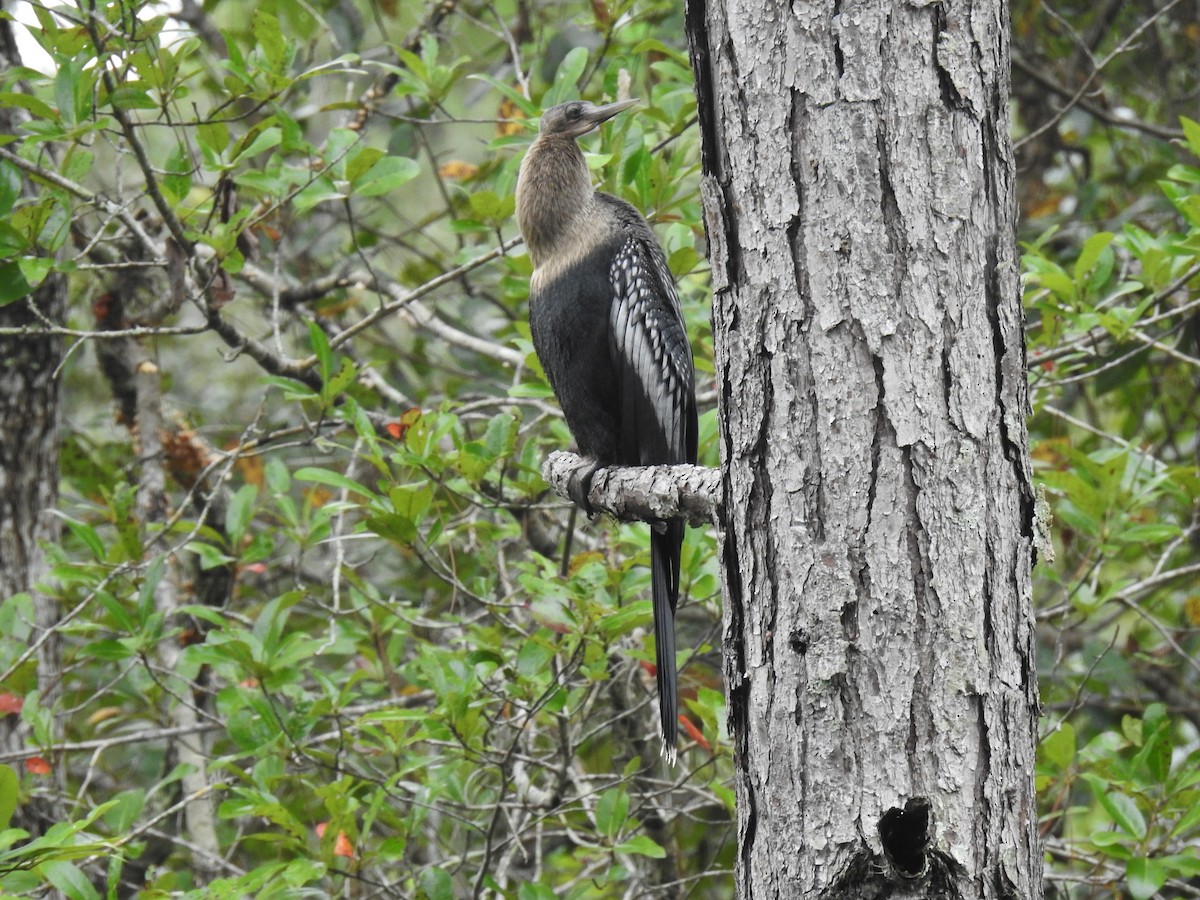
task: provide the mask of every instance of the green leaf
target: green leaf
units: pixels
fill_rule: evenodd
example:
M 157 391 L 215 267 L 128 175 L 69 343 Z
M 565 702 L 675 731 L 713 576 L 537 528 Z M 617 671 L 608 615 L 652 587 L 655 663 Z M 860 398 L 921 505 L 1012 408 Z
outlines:
M 76 521 L 72 519 L 64 519 L 68 528 L 84 545 L 92 555 L 93 559 L 97 561 L 103 560 L 105 553 L 104 546 L 99 536 L 93 527 L 85 523 Z
M 119 793 L 113 798 L 114 804 L 104 817 L 105 821 L 115 834 L 121 834 L 129 830 L 141 814 L 144 808 L 145 800 L 145 791 L 141 789 L 130 789 Z
M 266 150 L 279 145 L 282 139 L 282 130 L 277 127 L 270 127 L 260 131 L 249 145 L 236 154 L 233 162 L 237 163 L 250 158 Z
M 65 158 L 60 173 L 69 180 L 78 182 L 84 180 L 91 171 L 94 161 L 94 154 L 77 145 L 70 149 Z
M 1122 792 L 1111 789 L 1111 784 L 1099 776 L 1088 772 L 1082 776 L 1092 789 L 1093 793 L 1116 824 L 1129 835 L 1142 840 L 1146 834 L 1146 825 L 1144 817 L 1134 800 Z
M 52 267 L 53 260 L 47 257 L 32 257 L 26 256 L 18 259 L 17 264 L 26 283 L 32 288 L 36 288 L 44 279 Z
M 24 108 L 38 118 L 52 121 L 57 117 L 53 108 L 41 100 L 29 94 L 6 92 L 0 92 L 0 108 Z
M 199 558 L 202 570 L 206 571 L 237 562 L 234 558 L 225 554 L 214 546 L 198 541 L 191 541 L 184 548 L 196 554 Z
M 1033 281 L 1040 284 L 1049 290 L 1059 299 L 1065 301 L 1071 301 L 1075 299 L 1076 293 L 1076 283 L 1060 270 L 1040 271 L 1031 277 Z
M 1131 770 L 1136 774 L 1148 773 L 1153 783 L 1163 784 L 1169 776 L 1173 749 L 1169 721 L 1164 728 L 1161 724 L 1152 723 L 1147 717 L 1143 722 L 1144 746 L 1131 763 Z
M 124 603 L 106 591 L 97 591 L 97 600 L 111 615 L 116 626 L 122 631 L 128 634 L 136 633 L 139 629 L 139 625 Z
M 308 482 L 314 482 L 342 489 L 368 497 L 374 497 L 375 493 L 358 482 L 340 473 L 314 467 L 304 467 L 294 473 L 294 480 Z
M 1200 802 L 1193 805 L 1180 819 L 1171 831 L 1171 837 L 1181 837 L 1186 835 L 1194 828 L 1200 826 Z
M 641 855 L 657 859 L 665 858 L 666 852 L 662 847 L 646 835 L 638 835 L 615 847 L 614 851 L 618 853 L 625 853 Z
M 293 859 L 281 873 L 281 879 L 293 888 L 308 884 L 321 878 L 325 875 L 326 869 L 325 865 L 318 860 L 304 859 Z
M 630 800 L 627 792 L 622 788 L 617 787 L 604 791 L 598 799 L 595 814 L 597 830 L 605 837 L 613 837 L 621 831 L 627 820 Z
M 290 488 L 291 476 L 285 464 L 277 458 L 272 458 L 267 463 L 265 469 L 265 481 L 270 492 L 275 495 L 282 495 L 287 494 Z
M 612 612 L 603 616 L 598 623 L 606 638 L 611 639 L 627 634 L 637 627 L 648 624 L 652 617 L 652 607 L 650 599 L 644 599 L 631 602 Z
M 514 451 L 517 435 L 517 423 L 515 417 L 508 413 L 502 413 L 495 416 L 489 421 L 484 440 L 484 445 L 488 454 L 492 460 L 511 455 Z
M 1069 767 L 1074 758 L 1076 750 L 1076 740 L 1075 729 L 1068 723 L 1064 721 L 1057 730 L 1042 740 L 1039 749 L 1045 759 L 1060 770 L 1064 770 Z
M 22 194 L 22 176 L 16 167 L 6 161 L 0 161 L 0 216 L 7 217 Z
M 1200 124 L 1193 120 L 1187 117 L 1181 116 L 1180 121 L 1185 137 L 1187 144 L 1194 155 L 1200 156 Z
M 491 190 L 479 190 L 470 195 L 469 203 L 472 214 L 478 219 L 490 222 L 504 222 L 512 217 L 515 206 L 515 195 L 509 194 L 502 196 Z
M 396 513 L 414 523 L 419 523 L 424 514 L 431 504 L 433 497 L 433 490 L 428 482 L 415 482 L 410 484 L 396 485 L 389 489 L 388 496 Z
M 293 197 L 292 204 L 297 213 L 304 213 L 325 202 L 342 200 L 346 195 L 341 191 L 337 190 L 327 178 L 319 177 Z
M 207 606 L 194 604 L 186 604 L 177 608 L 177 614 L 195 617 L 208 622 L 218 628 L 223 626 L 227 623 L 227 619 L 220 611 Z
M 191 163 L 186 146 L 178 143 L 169 155 L 165 167 L 165 173 L 162 179 L 162 186 L 172 197 L 176 203 L 182 201 L 190 192 L 192 183 L 191 172 Z
M 277 18 L 259 7 L 253 12 L 252 28 L 257 46 L 274 72 L 282 74 L 287 62 L 288 50 Z
M 1143 743 L 1143 721 L 1130 715 L 1124 715 L 1121 722 L 1122 733 L 1125 737 L 1132 745 L 1140 747 Z
M 332 359 L 332 352 L 328 337 L 325 332 L 317 322 L 310 320 L 306 322 L 310 337 L 310 343 L 319 366 L 319 374 L 323 382 L 327 382 L 333 370 Z
M 388 156 L 381 159 L 352 183 L 353 191 L 363 197 L 373 197 L 385 194 L 415 178 L 420 173 L 420 166 L 415 160 L 399 156 Z
M 431 867 L 424 870 L 421 874 L 417 896 L 418 900 L 454 900 L 454 891 L 451 876 L 444 869 L 437 867 Z
M 1189 184 L 1200 184 L 1200 168 L 1181 164 L 1177 164 L 1170 167 L 1166 173 L 1166 177 L 1172 180 Z
M 1161 861 L 1168 871 L 1174 874 L 1188 878 L 1200 876 L 1200 856 L 1184 854 L 1174 854 L 1162 857 Z M 1196 853 L 1200 848 L 1193 848 L 1192 853 Z
M 562 103 L 579 96 L 579 83 L 588 60 L 588 50 L 583 47 L 575 47 L 563 57 L 556 72 L 553 85 L 542 98 L 543 109 Z
M 195 133 L 197 142 L 203 150 L 213 157 L 221 157 L 227 150 L 230 143 L 230 137 L 228 127 L 223 121 L 206 121 L 197 126 Z
M 231 499 L 227 507 L 225 526 L 231 546 L 236 549 L 245 533 L 254 512 L 254 506 L 257 495 L 257 487 L 252 484 L 243 484 Z
M 380 537 L 404 545 L 411 544 L 416 538 L 418 533 L 416 527 L 412 521 L 405 516 L 390 514 L 370 515 L 365 518 L 364 523 L 369 530 Z
M 92 642 L 86 645 L 86 652 L 88 657 L 108 661 L 127 659 L 137 654 L 137 639 L 126 638 L 119 640 L 104 640 Z
M 164 554 L 158 554 L 152 559 L 145 572 L 138 594 L 138 613 L 144 619 L 156 610 L 155 594 L 158 586 L 165 574 L 166 558 Z
M 19 779 L 14 770 L 7 765 L 0 764 L 0 832 L 7 828 L 16 807 L 19 784 Z
M 532 616 L 538 624 L 547 626 L 562 633 L 567 633 L 578 628 L 578 623 L 566 599 L 560 595 L 542 595 L 531 598 L 528 602 L 529 609 Z
M 124 86 L 116 89 L 108 98 L 108 104 L 117 109 L 158 109 L 159 105 L 144 89 L 131 86 Z
M 519 886 L 517 896 L 518 900 L 556 900 L 557 894 L 549 887 L 532 883 L 525 883 Z
M 1162 888 L 1165 883 L 1167 875 L 1165 868 L 1159 860 L 1143 858 L 1136 858 L 1128 861 L 1126 867 L 1126 880 L 1132 897 L 1136 900 L 1147 900 L 1152 897 Z
M 1129 859 L 1129 852 L 1125 845 L 1129 843 L 1129 836 L 1118 830 L 1095 831 L 1088 837 L 1091 843 L 1100 848 L 1105 848 L 1106 855 Z
M 1089 237 L 1085 242 L 1073 270 L 1074 280 L 1078 283 L 1083 281 L 1085 277 L 1097 263 L 1101 254 L 1109 245 L 1116 236 L 1111 232 L 1100 232 Z
M 322 399 L 327 403 L 333 403 L 354 381 L 358 375 L 358 369 L 354 362 L 348 358 L 342 357 L 338 371 L 325 381 L 322 388 Z
M 61 860 L 54 860 L 41 864 L 38 868 L 42 875 L 56 888 L 71 900 L 99 900 L 99 895 L 89 880 L 79 868 L 72 863 Z
M 86 116 L 80 102 L 80 97 L 86 81 L 83 75 L 82 63 L 76 60 L 69 60 L 60 66 L 55 76 L 54 85 L 54 96 L 59 112 L 66 124 L 75 126 Z
M 1165 541 L 1173 540 L 1183 533 L 1183 529 L 1171 522 L 1159 524 L 1138 524 L 1121 529 L 1121 540 L 1127 544 L 1140 544 L 1144 545 L 1161 544 Z
M 685 246 L 677 249 L 671 253 L 669 260 L 669 266 L 673 274 L 678 278 L 683 276 L 694 270 L 701 261 L 701 255 L 692 247 Z
M 359 178 L 380 160 L 386 156 L 385 150 L 373 147 L 363 147 L 351 158 L 345 162 L 344 177 L 352 182 Z
M 550 633 L 545 629 L 540 629 L 534 637 L 525 641 L 522 645 L 517 657 L 517 669 L 520 674 L 526 677 L 531 677 L 546 672 L 549 664 L 555 653 L 554 647 L 545 642 L 545 636 Z
M 27 296 L 31 292 L 31 288 L 23 276 L 20 265 L 16 262 L 0 263 L 0 306 L 6 305 Z

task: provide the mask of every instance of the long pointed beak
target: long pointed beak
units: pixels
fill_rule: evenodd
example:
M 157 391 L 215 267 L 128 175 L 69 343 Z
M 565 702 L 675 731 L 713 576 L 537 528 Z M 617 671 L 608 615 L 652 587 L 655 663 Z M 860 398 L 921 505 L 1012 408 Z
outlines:
M 586 118 L 595 127 L 613 117 L 619 113 L 641 102 L 636 97 L 596 107 L 587 113 Z

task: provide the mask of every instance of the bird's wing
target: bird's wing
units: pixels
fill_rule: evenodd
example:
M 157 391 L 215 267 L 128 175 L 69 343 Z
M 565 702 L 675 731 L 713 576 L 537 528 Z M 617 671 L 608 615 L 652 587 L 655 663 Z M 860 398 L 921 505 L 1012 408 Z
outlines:
M 614 292 L 610 315 L 610 350 L 619 390 L 619 451 L 626 465 L 695 463 L 697 430 L 692 357 L 673 280 L 662 251 L 649 235 L 634 229 L 613 259 L 609 273 Z M 669 763 L 675 760 L 678 724 L 678 692 L 674 622 L 680 582 L 680 557 L 684 526 L 678 519 L 659 524 L 651 535 L 652 602 L 656 640 L 656 674 L 663 752 Z
M 610 350 L 617 378 L 620 398 L 619 425 L 621 462 L 630 465 L 694 463 L 696 450 L 696 419 L 693 362 L 674 283 L 661 249 L 653 242 L 635 234 L 629 236 L 613 259 L 610 272 L 614 293 L 610 316 Z

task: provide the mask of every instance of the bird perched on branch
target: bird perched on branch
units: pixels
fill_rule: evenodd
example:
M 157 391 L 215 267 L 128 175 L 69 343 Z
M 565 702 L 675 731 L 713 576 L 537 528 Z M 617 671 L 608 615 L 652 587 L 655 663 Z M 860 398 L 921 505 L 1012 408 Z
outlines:
M 575 140 L 638 101 L 627 100 L 600 106 L 580 100 L 561 104 L 544 111 L 538 136 L 522 161 L 516 195 L 517 219 L 534 267 L 530 289 L 530 323 L 534 346 L 581 454 L 594 462 L 572 492 L 572 499 L 590 513 L 587 496 L 594 471 L 605 465 L 637 466 L 696 462 L 697 424 L 692 356 L 673 279 L 664 254 L 643 216 L 627 202 L 593 189 L 585 159 Z M 658 696 L 664 756 L 674 763 L 678 712 L 674 617 L 678 597 L 683 522 L 652 522 L 651 563 Z

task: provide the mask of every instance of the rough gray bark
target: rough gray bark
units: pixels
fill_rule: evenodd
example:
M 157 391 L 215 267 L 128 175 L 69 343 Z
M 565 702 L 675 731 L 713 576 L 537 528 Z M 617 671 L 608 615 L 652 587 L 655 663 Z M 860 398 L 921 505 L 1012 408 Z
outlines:
M 37 647 L 37 686 L 42 707 L 52 707 L 62 676 L 56 627 L 60 613 L 54 599 L 36 591 L 49 572 L 41 545 L 58 540 L 59 524 L 52 512 L 57 503 L 59 446 L 59 384 L 56 371 L 63 354 L 62 338 L 44 335 L 0 336 L 0 603 L 21 592 L 32 595 L 31 644 Z M 28 297 L 0 307 L 0 327 L 39 327 L 44 319 L 61 321 L 66 299 L 66 279 L 52 274 Z M 16 813 L 13 824 L 39 834 L 63 818 L 61 793 L 62 770 L 58 760 L 51 760 L 52 774 L 41 779 L 37 792 Z M 0 751 L 24 751 L 28 732 L 14 717 L 0 718 Z M 9 20 L 0 20 L 0 69 L 8 70 L 20 63 Z M 0 108 L 0 133 L 13 133 L 20 109 Z
M 42 335 L 20 336 L 0 336 L 0 600 L 30 589 L 47 574 L 39 543 L 57 538 L 57 520 L 48 511 L 53 510 L 57 499 L 58 455 L 58 381 L 54 373 L 62 354 L 62 338 Z M 53 279 L 33 296 L 0 308 L 0 327 L 40 326 L 30 307 L 35 303 L 46 316 L 61 316 L 64 295 L 62 279 Z
M 704 144 L 704 196 L 712 265 L 726 519 L 723 546 L 726 616 L 725 648 L 739 815 L 738 894 L 742 897 L 1040 897 L 1042 892 L 1033 775 L 1037 704 L 1030 607 L 1033 507 L 1027 446 L 1024 350 L 1014 232 L 1013 161 L 1009 142 L 1008 17 L 1002 0 L 890 3 L 691 0 L 687 13 Z
M 695 527 L 721 521 L 720 501 L 720 470 L 693 465 L 638 467 L 607 467 L 595 471 L 588 496 L 593 509 L 612 515 L 622 521 L 651 521 L 680 517 Z M 548 456 L 542 467 L 542 476 L 555 492 L 565 499 L 570 499 L 571 484 L 593 466 L 592 460 L 567 451 L 556 451 Z

